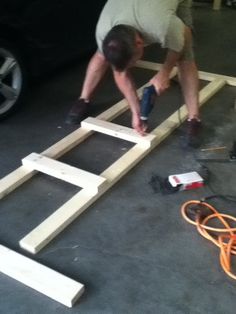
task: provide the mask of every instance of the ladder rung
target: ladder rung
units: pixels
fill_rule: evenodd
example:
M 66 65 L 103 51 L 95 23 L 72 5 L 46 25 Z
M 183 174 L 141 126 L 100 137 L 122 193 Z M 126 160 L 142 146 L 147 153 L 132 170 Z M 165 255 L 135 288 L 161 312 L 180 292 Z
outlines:
M 33 169 L 55 177 L 57 178 L 78 186 L 84 188 L 91 190 L 96 193 L 98 192 L 106 180 L 106 179 L 102 177 L 83 170 L 66 164 L 50 158 L 44 156 L 36 153 L 32 153 L 23 159 L 22 158 L 22 163 L 25 167 Z
M 109 122 L 94 118 L 90 117 L 88 117 L 88 118 L 81 122 L 81 127 L 87 129 L 99 132 L 115 137 L 139 144 L 147 148 L 151 146 L 151 144 L 155 137 L 155 135 L 149 134 L 143 136 L 139 134 L 133 129 L 123 126 Z

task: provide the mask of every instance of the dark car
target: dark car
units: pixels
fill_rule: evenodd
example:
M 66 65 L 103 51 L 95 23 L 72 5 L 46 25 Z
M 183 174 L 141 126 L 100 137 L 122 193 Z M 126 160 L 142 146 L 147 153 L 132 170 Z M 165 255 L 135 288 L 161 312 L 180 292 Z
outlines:
M 88 0 L 83 2 L 76 0 L 1 0 L 0 3 L 0 119 L 5 118 L 15 110 L 20 104 L 26 88 L 26 83 L 29 77 L 33 77 L 55 68 L 69 60 L 80 57 L 95 48 L 95 26 L 100 13 L 106 1 L 104 0 Z

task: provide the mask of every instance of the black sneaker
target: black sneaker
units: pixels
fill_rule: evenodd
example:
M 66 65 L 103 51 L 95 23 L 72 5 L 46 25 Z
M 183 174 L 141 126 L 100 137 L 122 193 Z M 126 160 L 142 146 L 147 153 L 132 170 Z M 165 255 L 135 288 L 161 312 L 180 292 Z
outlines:
M 200 132 L 202 124 L 200 123 L 202 122 L 195 118 L 192 119 L 187 121 L 187 127 L 184 142 L 185 140 L 185 147 L 199 148 L 197 147 L 199 147 L 201 143 L 200 138 Z
M 66 125 L 67 124 L 73 125 L 80 124 L 82 120 L 83 120 L 89 116 L 89 111 L 90 107 L 89 102 L 88 102 L 81 98 L 82 99 L 78 99 L 71 108 L 65 121 Z

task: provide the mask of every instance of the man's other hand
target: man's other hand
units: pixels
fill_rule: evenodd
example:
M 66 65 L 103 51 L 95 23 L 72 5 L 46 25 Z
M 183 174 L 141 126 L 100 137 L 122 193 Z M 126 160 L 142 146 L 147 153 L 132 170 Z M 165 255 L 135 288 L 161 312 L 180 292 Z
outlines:
M 150 81 L 150 84 L 154 85 L 155 88 L 158 95 L 162 94 L 165 90 L 169 88 L 170 84 L 169 73 L 164 70 L 160 70 Z

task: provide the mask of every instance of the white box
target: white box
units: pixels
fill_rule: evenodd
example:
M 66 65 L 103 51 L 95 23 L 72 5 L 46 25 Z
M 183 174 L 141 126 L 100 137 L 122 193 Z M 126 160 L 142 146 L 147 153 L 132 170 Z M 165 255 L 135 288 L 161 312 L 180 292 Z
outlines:
M 168 177 L 168 179 L 171 185 L 174 187 L 180 186 L 180 189 L 183 190 L 193 189 L 195 188 L 202 187 L 204 184 L 204 179 L 195 171 L 181 174 L 171 175 Z

